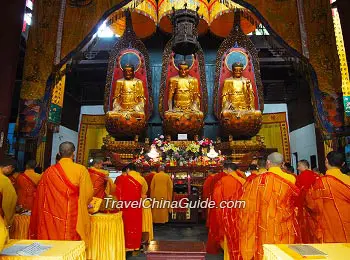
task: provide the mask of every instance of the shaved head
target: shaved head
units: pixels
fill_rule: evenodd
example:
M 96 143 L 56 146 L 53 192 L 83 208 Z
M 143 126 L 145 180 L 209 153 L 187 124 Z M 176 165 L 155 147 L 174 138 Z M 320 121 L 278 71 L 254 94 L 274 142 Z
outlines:
M 75 151 L 75 147 L 73 143 L 71 142 L 64 142 L 60 144 L 59 148 L 59 152 L 61 156 L 61 158 L 72 158 Z
M 270 165 L 270 167 L 273 166 L 279 166 L 279 168 L 282 164 L 284 159 L 283 160 L 283 155 L 277 152 L 273 152 L 275 153 L 270 154 L 267 159 L 269 161 Z

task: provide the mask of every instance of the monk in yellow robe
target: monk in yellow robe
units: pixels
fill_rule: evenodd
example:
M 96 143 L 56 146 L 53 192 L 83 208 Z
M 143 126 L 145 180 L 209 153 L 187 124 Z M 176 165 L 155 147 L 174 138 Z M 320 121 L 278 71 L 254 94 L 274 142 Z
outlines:
M 250 181 L 246 182 L 243 188 L 243 194 L 240 200 L 245 201 L 245 209 L 240 209 L 238 227 L 239 235 L 239 254 L 244 260 L 259 259 L 263 259 L 263 244 L 289 244 L 298 243 L 300 240 L 299 226 L 297 226 L 295 201 L 299 194 L 299 189 L 295 186 L 296 179 L 293 175 L 283 172 L 281 168 L 283 161 L 283 156 L 279 153 L 273 153 L 268 156 L 267 163 L 268 172 L 259 175 Z
M 8 239 L 8 232 L 7 228 L 5 224 L 5 222 L 2 216 L 0 216 L 0 253 L 3 250 L 4 246 L 6 243 Z
M 162 200 L 165 201 L 172 201 L 173 191 L 173 183 L 170 176 L 164 172 L 165 168 L 163 166 L 159 167 L 158 173 L 154 176 L 151 185 L 151 198 L 157 201 L 161 202 Z M 166 207 L 154 207 L 156 208 L 152 208 L 153 222 L 154 223 L 161 223 L 163 224 L 168 222 L 169 220 L 169 214 L 171 209 L 170 209 Z
M 1 207 L 0 210 L 0 214 L 4 219 L 7 226 L 12 226 L 13 220 L 15 213 L 17 199 L 17 195 L 15 190 L 10 180 L 7 176 L 13 172 L 15 168 L 15 161 L 8 158 L 4 158 L 0 163 L 0 203 Z
M 93 186 L 87 169 L 83 166 L 73 162 L 75 150 L 74 144 L 70 142 L 62 142 L 59 147 L 59 151 L 61 158 L 58 164 L 51 166 L 44 172 L 41 180 L 37 188 L 37 192 L 33 206 L 29 229 L 30 239 L 49 240 L 83 240 L 88 244 L 90 233 L 90 217 L 88 211 L 88 206 L 93 196 Z
M 325 176 L 318 177 L 306 194 L 305 210 L 309 212 L 310 230 L 311 236 L 313 239 L 310 243 L 350 243 L 350 176 L 343 174 L 340 170 L 344 163 L 344 155 L 341 153 L 332 151 L 326 156 L 326 166 L 327 170 Z
M 99 159 L 94 159 L 93 162 L 93 166 L 88 169 L 93 186 L 94 190 L 94 195 L 92 196 L 102 199 L 106 197 L 108 195 L 114 194 L 115 192 L 115 185 L 112 179 L 109 178 L 109 172 L 105 170 L 103 170 L 103 160 Z
M 26 164 L 26 168 L 25 172 L 21 174 L 17 177 L 16 184 L 16 189 L 18 197 L 17 204 L 18 205 L 22 208 L 26 210 L 31 210 L 34 202 L 34 198 L 36 191 L 37 186 L 40 180 L 42 175 L 38 174 L 34 172 L 34 168 L 36 167 L 36 161 L 34 160 L 29 160 Z
M 223 177 L 216 183 L 213 194 L 212 199 L 217 207 L 210 210 L 212 217 L 210 223 L 208 235 L 207 252 L 211 254 L 218 254 L 220 247 L 224 248 L 225 237 L 229 245 L 238 245 L 237 219 L 235 211 L 232 211 L 233 209 L 224 208 L 226 203 L 231 200 L 235 201 L 239 199 L 242 193 L 242 187 L 246 180 L 237 173 L 238 167 L 236 164 L 229 162 L 224 162 L 224 171 L 227 175 Z M 223 208 L 219 207 L 223 205 Z M 235 212 L 235 215 L 231 214 Z

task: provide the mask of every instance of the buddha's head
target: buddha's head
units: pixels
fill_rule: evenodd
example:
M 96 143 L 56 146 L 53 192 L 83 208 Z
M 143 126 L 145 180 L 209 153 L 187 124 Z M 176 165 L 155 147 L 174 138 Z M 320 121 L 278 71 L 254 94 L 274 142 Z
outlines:
M 135 70 L 134 66 L 130 64 L 126 64 L 123 69 L 123 75 L 126 80 L 132 80 L 135 76 L 134 72 Z
M 187 77 L 189 74 L 189 65 L 184 61 L 182 61 L 179 65 L 179 76 L 183 78 Z
M 243 73 L 244 66 L 243 64 L 239 62 L 236 62 L 232 64 L 232 74 L 234 78 L 238 78 L 242 77 L 242 73 Z

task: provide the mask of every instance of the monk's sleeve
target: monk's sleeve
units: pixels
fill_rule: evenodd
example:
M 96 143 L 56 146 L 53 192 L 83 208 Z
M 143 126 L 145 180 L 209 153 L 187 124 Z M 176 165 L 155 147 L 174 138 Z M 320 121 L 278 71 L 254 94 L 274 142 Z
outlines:
M 13 219 L 15 212 L 17 200 L 17 195 L 15 190 L 11 182 L 8 178 L 3 178 L 5 179 L 1 180 L 3 182 L 1 186 L 3 199 L 2 200 L 2 207 L 4 214 L 5 223 L 8 225 L 12 225 Z
M 89 174 L 86 168 L 84 167 L 81 171 L 80 181 L 79 186 L 79 199 L 77 229 L 76 229 L 81 238 L 87 243 L 90 233 L 90 217 L 88 211 L 88 205 L 91 201 L 93 196 L 93 187 L 91 179 Z
M 107 187 L 108 185 L 108 191 L 110 191 L 106 194 L 109 195 L 114 194 L 116 191 L 116 186 L 111 178 L 108 178 L 108 182 Z

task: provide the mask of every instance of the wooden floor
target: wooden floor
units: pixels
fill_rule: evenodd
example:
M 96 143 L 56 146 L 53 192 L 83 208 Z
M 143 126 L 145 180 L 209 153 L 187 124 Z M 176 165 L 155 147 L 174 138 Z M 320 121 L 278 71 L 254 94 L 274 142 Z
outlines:
M 158 225 L 154 226 L 154 236 L 155 236 L 154 240 L 162 240 L 183 241 L 202 241 L 207 242 L 207 228 L 203 225 L 191 225 L 167 224 L 165 225 Z M 223 260 L 223 254 L 220 255 L 207 255 L 206 260 Z M 145 255 L 141 253 L 139 256 L 131 256 L 126 259 L 130 260 L 137 260 L 146 259 Z

